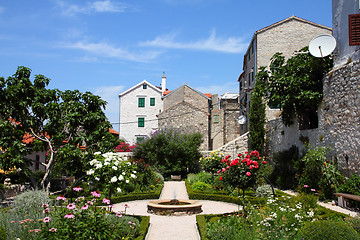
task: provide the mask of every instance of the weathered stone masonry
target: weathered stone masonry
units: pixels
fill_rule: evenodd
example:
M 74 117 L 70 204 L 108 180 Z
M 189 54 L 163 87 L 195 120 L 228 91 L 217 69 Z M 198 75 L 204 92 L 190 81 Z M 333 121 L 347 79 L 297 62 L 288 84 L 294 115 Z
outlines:
M 350 174 L 354 172 L 360 174 L 360 61 L 358 61 L 338 67 L 332 71 L 323 79 L 324 97 L 322 104 L 320 107 L 319 125 L 321 134 L 323 136 L 325 144 L 333 148 L 338 160 L 339 166 L 345 174 Z

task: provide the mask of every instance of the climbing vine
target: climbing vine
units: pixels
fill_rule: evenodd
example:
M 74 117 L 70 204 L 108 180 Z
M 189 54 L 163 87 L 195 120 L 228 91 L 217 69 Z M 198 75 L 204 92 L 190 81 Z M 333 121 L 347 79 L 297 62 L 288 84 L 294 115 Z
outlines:
M 269 106 L 279 106 L 282 111 L 281 116 L 283 121 L 286 126 L 294 124 L 294 117 L 298 117 L 301 130 L 302 124 L 304 129 L 309 128 L 313 128 L 317 126 L 317 121 L 315 124 L 314 117 L 317 120 L 317 109 L 322 100 L 323 95 L 322 82 L 323 75 L 332 68 L 332 59 L 329 57 L 319 58 L 313 57 L 308 51 L 307 47 L 295 52 L 294 56 L 290 58 L 286 61 L 282 53 L 275 53 L 271 59 L 269 69 L 261 67 L 256 79 L 259 83 L 259 87 L 264 95 Z

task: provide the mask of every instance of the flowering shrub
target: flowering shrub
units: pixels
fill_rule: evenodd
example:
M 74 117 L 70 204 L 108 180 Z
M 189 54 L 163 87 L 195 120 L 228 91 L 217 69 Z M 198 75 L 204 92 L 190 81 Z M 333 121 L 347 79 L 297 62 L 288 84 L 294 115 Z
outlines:
M 50 209 L 48 205 L 43 205 L 43 211 L 46 215 L 42 220 L 42 224 L 41 229 L 35 229 L 38 237 L 41 239 L 129 239 L 130 234 L 133 236 L 137 234 L 139 224 L 137 220 L 129 217 L 124 217 L 122 213 L 111 214 L 108 210 L 111 210 L 110 200 L 107 198 L 103 198 L 102 203 L 109 207 L 96 207 L 96 202 L 100 200 L 101 195 L 98 191 L 91 192 L 93 199 L 87 202 L 84 197 L 77 198 L 74 203 L 69 203 L 64 196 L 58 196 L 55 200 L 59 203 L 59 207 L 53 207 Z M 119 230 L 124 223 L 129 230 L 124 232 Z M 78 192 L 83 190 L 79 187 L 75 187 L 73 190 Z M 114 220 L 111 218 L 124 218 L 124 220 Z
M 266 164 L 266 161 L 262 161 L 262 159 L 259 154 L 256 150 L 250 153 L 246 152 L 244 153 L 246 154 L 244 158 L 240 159 L 242 157 L 242 153 L 237 156 L 239 157 L 232 160 L 229 155 L 220 161 L 226 165 L 226 166 L 216 172 L 221 174 L 220 179 L 221 180 L 235 188 L 239 188 L 244 190 L 249 187 L 256 183 L 257 174 L 260 169 L 262 165 Z
M 132 152 L 136 146 L 136 144 L 132 145 L 129 145 L 131 144 L 125 142 L 121 142 L 118 146 L 115 147 L 115 152 Z
M 225 155 L 217 150 L 216 151 L 212 151 L 210 154 L 210 156 L 207 156 L 200 158 L 200 162 L 203 170 L 210 173 L 215 173 L 225 164 L 221 163 L 221 161 L 224 156 Z
M 93 181 L 97 185 L 103 186 L 107 191 L 111 191 L 115 190 L 119 193 L 123 192 L 127 187 L 127 185 L 131 184 L 137 176 L 136 165 L 131 163 L 129 160 L 122 158 L 119 154 L 115 153 L 109 152 L 102 154 L 99 152 L 95 152 L 95 158 L 89 163 L 90 169 L 86 173 Z

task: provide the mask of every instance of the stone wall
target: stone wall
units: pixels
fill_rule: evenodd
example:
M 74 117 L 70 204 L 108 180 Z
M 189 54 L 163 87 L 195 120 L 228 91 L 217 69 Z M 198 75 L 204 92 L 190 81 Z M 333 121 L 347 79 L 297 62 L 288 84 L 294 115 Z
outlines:
M 184 101 L 182 101 L 163 112 L 158 115 L 159 121 L 159 129 L 174 129 L 186 134 L 200 132 L 203 136 L 203 142 L 200 147 L 201 150 L 208 150 L 209 138 L 208 126 L 209 122 L 209 116 L 207 112 L 202 111 L 198 108 Z
M 338 67 L 329 73 L 323 80 L 323 85 L 324 97 L 318 111 L 319 115 L 319 128 L 308 130 L 299 130 L 297 120 L 291 127 L 285 127 L 280 118 L 267 122 L 266 127 L 266 134 L 267 138 L 266 143 L 267 154 L 270 158 L 273 153 L 289 149 L 293 145 L 297 146 L 302 153 L 306 148 L 305 143 L 309 143 L 312 146 L 327 146 L 332 148 L 331 157 L 338 160 L 339 169 L 348 176 L 352 173 L 356 173 L 360 174 L 360 61 Z
M 320 107 L 320 129 L 325 143 L 333 148 L 338 160 L 339 166 L 345 174 L 355 172 L 360 174 L 360 60 L 346 65 L 339 66 L 331 72 L 325 77 L 323 82 L 324 92 L 324 97 L 322 105 Z

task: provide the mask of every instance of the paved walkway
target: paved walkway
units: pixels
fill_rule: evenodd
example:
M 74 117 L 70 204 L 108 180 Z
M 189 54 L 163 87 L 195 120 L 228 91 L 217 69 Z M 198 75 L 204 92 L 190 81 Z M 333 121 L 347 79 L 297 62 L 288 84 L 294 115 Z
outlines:
M 195 215 L 175 216 L 163 216 L 147 213 L 147 203 L 151 200 L 139 200 L 137 201 L 132 201 L 124 203 L 114 204 L 113 211 L 123 211 L 126 203 L 128 206 L 126 213 L 132 215 L 141 215 L 150 216 L 150 226 L 146 240 L 196 240 L 200 239 L 197 229 Z M 184 182 L 171 181 L 165 183 L 161 194 L 160 199 L 189 199 Z M 202 208 L 203 212 L 200 214 L 219 214 L 239 211 L 239 206 L 235 204 L 214 201 L 200 200 L 203 204 Z

